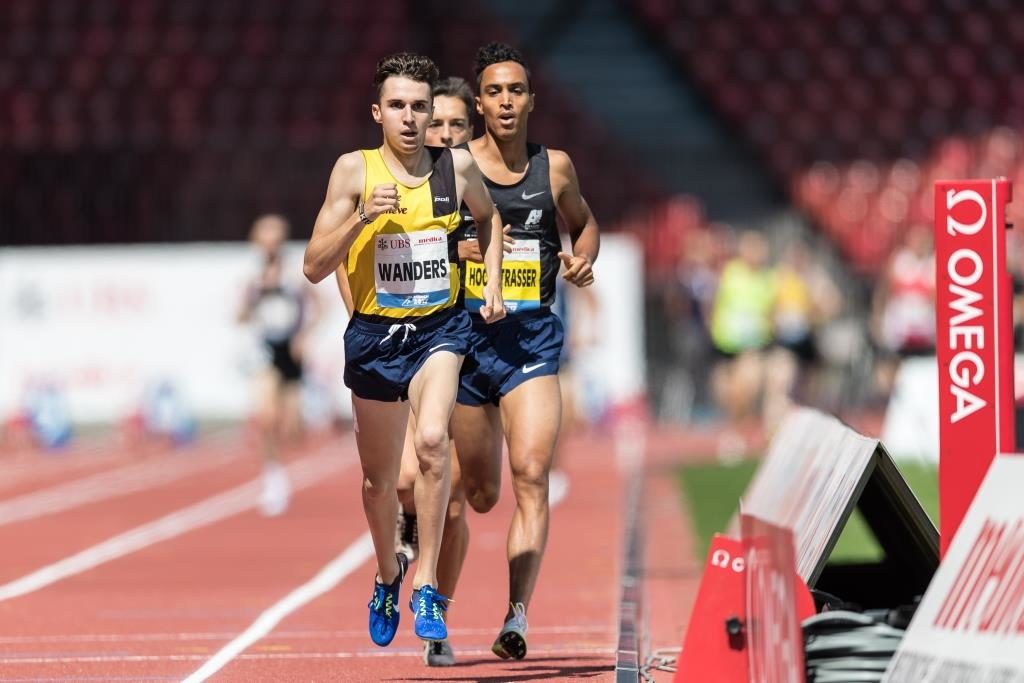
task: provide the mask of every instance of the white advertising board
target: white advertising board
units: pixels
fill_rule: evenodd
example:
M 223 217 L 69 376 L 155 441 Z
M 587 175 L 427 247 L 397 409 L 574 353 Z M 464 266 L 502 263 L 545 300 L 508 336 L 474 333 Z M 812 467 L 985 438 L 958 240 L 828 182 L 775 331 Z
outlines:
M 913 460 L 937 464 L 939 460 L 939 373 L 936 357 L 928 357 L 903 359 L 887 407 L 881 435 L 881 440 L 895 460 Z M 1015 397 L 1018 403 L 1024 398 L 1024 354 L 1016 354 L 1014 359 Z
M 880 439 L 895 459 L 925 462 L 937 464 L 939 456 L 939 375 L 937 361 L 934 356 L 905 358 L 900 364 L 886 411 Z
M 259 256 L 248 244 L 194 244 L 0 249 L 0 421 L 16 412 L 31 388 L 45 383 L 57 387 L 67 402 L 73 422 L 115 422 L 136 409 L 147 386 L 169 380 L 198 418 L 237 419 L 249 414 L 253 396 L 252 381 L 260 365 L 260 345 L 252 330 L 235 322 L 245 286 L 258 270 Z M 638 243 L 629 236 L 607 235 L 603 240 L 590 305 L 574 305 L 580 297 L 571 296 L 568 333 L 577 343 L 572 364 L 581 398 L 601 412 L 617 403 L 634 400 L 644 392 L 642 258 Z M 307 397 L 317 413 L 351 416 L 351 402 L 343 383 L 343 332 L 348 321 L 332 276 L 314 287 L 321 309 L 321 320 L 310 336 L 306 359 Z M 290 243 L 284 260 L 287 279 L 302 283 L 301 262 L 305 243 Z
M 1011 683 L 1024 683 L 1024 499 L 1020 492 L 1024 479 L 1024 455 L 1000 455 L 993 462 L 944 557 L 883 680 L 889 683 L 933 683 L 941 681 L 967 681 Z
M 636 239 L 629 235 L 603 234 L 599 258 L 594 267 L 595 281 L 591 288 L 580 290 L 571 285 L 561 288 L 560 296 L 568 295 L 567 342 L 570 346 L 571 363 L 581 401 L 588 403 L 593 412 L 635 400 L 646 393 L 645 376 L 643 269 L 642 251 Z
M 744 512 L 793 531 L 795 541 L 797 573 L 807 582 L 811 582 L 815 572 L 821 567 L 827 551 L 845 517 L 878 445 L 877 440 L 860 435 L 835 418 L 807 408 L 799 408 L 788 413 L 772 440 L 767 453 L 742 499 L 741 508 Z
M 198 417 L 232 419 L 248 415 L 252 397 L 251 380 L 260 365 L 260 346 L 252 330 L 235 322 L 245 286 L 258 270 L 258 255 L 246 244 L 143 245 L 139 246 L 0 249 L 0 413 L 0 417 L 14 413 L 31 387 L 46 383 L 60 388 L 75 423 L 116 421 L 136 408 L 147 385 L 169 380 Z M 343 358 L 341 335 L 346 317 L 332 279 L 315 287 L 324 315 L 311 341 L 308 363 L 311 383 L 331 387 L 335 404 L 343 410 L 348 402 L 338 396 Z M 301 245 L 292 244 L 286 255 L 286 271 L 291 279 L 301 278 Z

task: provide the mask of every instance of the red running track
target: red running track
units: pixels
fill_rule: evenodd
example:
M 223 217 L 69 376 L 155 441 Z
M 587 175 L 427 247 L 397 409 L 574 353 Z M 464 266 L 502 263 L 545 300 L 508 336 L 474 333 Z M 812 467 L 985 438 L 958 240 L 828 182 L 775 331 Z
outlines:
M 524 662 L 501 662 L 488 650 L 504 616 L 507 591 L 505 537 L 512 509 L 511 490 L 506 480 L 500 504 L 487 516 L 470 513 L 471 541 L 463 577 L 448 617 L 458 665 L 449 669 L 425 668 L 406 607 L 399 635 L 389 648 L 376 648 L 366 634 L 367 603 L 374 571 L 359 498 L 358 464 L 350 434 L 309 445 L 289 458 L 298 489 L 288 512 L 280 518 L 264 519 L 255 510 L 259 463 L 238 437 L 204 440 L 187 452 L 156 455 L 141 460 L 125 454 L 68 453 L 59 472 L 48 461 L 44 477 L 21 476 L 0 487 L 0 680 L 11 681 L 159 681 L 200 680 L 226 681 L 453 680 L 458 681 L 613 680 L 622 534 L 622 483 L 609 438 L 569 437 L 562 445 L 561 464 L 569 479 L 569 491 L 553 512 L 548 550 L 530 613 L 530 654 Z M 42 491 L 57 491 L 65 509 L 48 514 L 30 507 L 23 517 L 4 522 L 4 504 L 14 499 L 45 501 Z

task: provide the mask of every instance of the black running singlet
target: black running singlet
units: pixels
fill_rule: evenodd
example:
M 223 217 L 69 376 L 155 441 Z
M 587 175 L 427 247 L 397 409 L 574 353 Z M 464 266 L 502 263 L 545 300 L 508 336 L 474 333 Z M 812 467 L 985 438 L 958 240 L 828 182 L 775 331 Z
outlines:
M 557 255 L 562 246 L 557 227 L 555 204 L 551 189 L 548 152 L 543 145 L 528 143 L 528 166 L 526 174 L 518 182 L 511 185 L 499 184 L 484 176 L 484 181 L 504 224 L 510 225 L 510 236 L 516 240 L 510 251 L 504 254 L 503 273 L 503 297 L 507 311 L 512 314 L 551 306 L 555 300 L 555 286 L 561 262 Z M 482 291 L 485 280 L 484 264 L 466 261 L 463 289 L 466 309 L 476 313 L 482 304 Z M 460 239 L 477 238 L 477 229 L 464 207 L 461 211 L 463 230 Z

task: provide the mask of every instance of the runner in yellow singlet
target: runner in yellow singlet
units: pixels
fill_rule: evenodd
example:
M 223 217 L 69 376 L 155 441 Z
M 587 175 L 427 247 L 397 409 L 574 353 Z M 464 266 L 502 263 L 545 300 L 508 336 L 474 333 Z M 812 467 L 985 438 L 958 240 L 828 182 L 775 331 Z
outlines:
M 357 442 L 363 472 L 362 499 L 376 554 L 378 574 L 369 606 L 370 638 L 381 647 L 390 644 L 399 624 L 399 590 L 408 562 L 393 550 L 397 508 L 396 484 L 409 409 L 416 415 L 415 446 L 421 469 L 415 488 L 420 551 L 410 606 L 415 614 L 414 631 L 422 640 L 435 641 L 448 637 L 444 617 L 448 599 L 437 591 L 436 565 L 450 486 L 448 423 L 456 395 L 460 367 L 467 352 L 470 323 L 465 311 L 455 305 L 460 280 L 456 241 L 460 205 L 464 200 L 477 224 L 491 227 L 480 234 L 485 263 L 494 283 L 500 280 L 502 253 L 501 228 L 475 162 L 466 151 L 424 147 L 424 137 L 431 117 L 433 84 L 437 81 L 437 68 L 428 58 L 403 52 L 380 60 L 374 78 L 378 100 L 371 105 L 372 117 L 382 126 L 383 142 L 379 148 L 343 154 L 336 163 L 305 254 L 304 274 L 317 283 L 345 263 L 354 314 L 345 333 L 345 384 L 352 389 Z M 499 285 L 488 287 L 481 316 L 490 322 L 505 316 Z

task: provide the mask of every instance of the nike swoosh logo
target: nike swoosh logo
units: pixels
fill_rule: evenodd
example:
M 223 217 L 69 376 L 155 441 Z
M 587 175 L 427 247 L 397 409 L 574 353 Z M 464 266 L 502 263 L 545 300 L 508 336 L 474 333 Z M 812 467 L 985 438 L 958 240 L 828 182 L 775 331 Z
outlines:
M 546 193 L 546 191 L 536 192 L 538 193 L 527 194 L 524 190 L 521 196 L 523 200 L 528 200 Z
M 533 365 L 525 365 L 521 368 L 524 374 L 528 374 L 537 369 L 547 364 L 547 362 L 543 362 Z
M 444 343 L 437 345 L 428 349 L 428 353 L 436 350 L 446 346 L 453 346 L 453 343 Z

